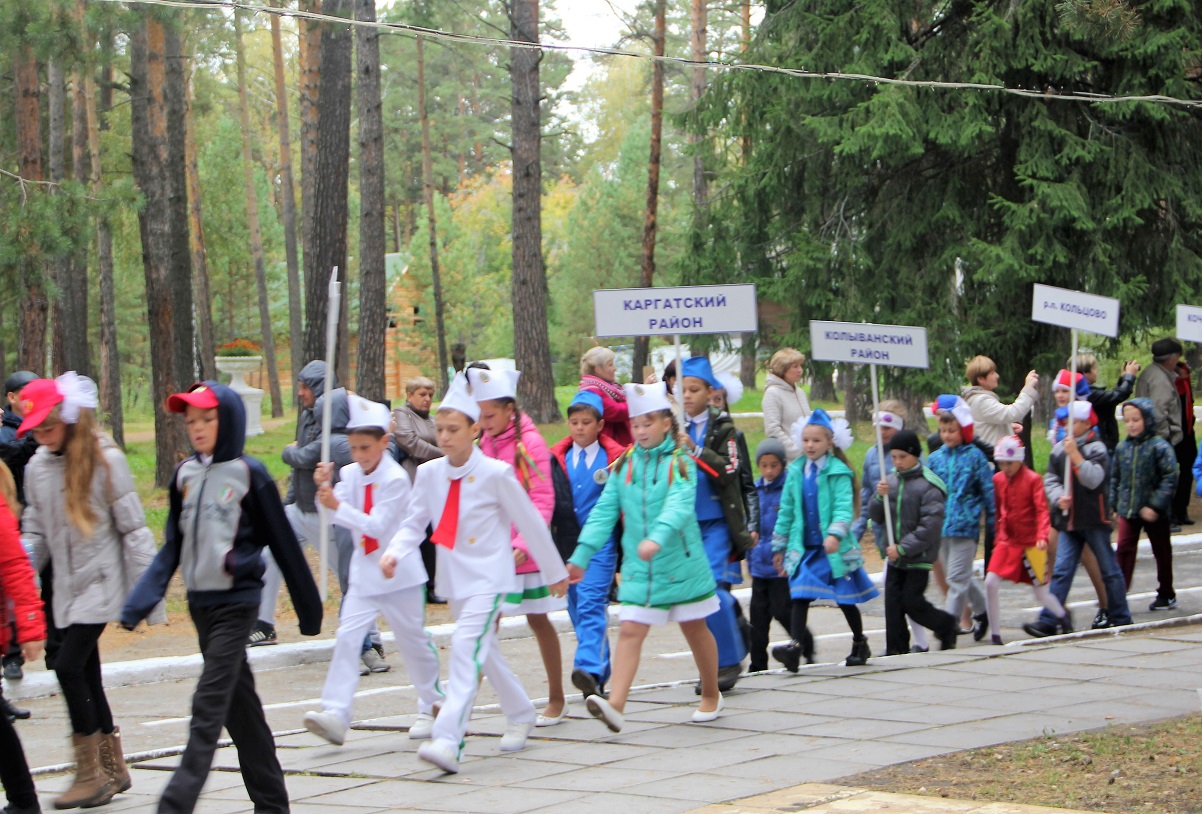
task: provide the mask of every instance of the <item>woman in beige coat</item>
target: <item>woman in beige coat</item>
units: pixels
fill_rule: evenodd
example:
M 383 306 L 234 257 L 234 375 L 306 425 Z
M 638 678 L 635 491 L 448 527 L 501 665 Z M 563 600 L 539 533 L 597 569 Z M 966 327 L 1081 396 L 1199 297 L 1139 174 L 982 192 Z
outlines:
M 70 717 L 76 768 L 74 784 L 54 802 L 57 809 L 99 806 L 130 787 L 130 779 L 123 760 L 119 730 L 114 723 L 102 683 L 98 641 L 108 623 L 118 620 L 126 597 L 156 554 L 155 542 L 146 522 L 125 456 L 113 441 L 99 431 L 95 423 L 96 387 L 91 380 L 69 372 L 55 380 L 36 379 L 21 391 L 24 418 L 17 436 L 32 432 L 40 446 L 25 469 L 26 507 L 22 517 L 22 540 L 38 572 L 51 560 L 54 572 L 54 620 L 62 639 L 52 662 Z M 162 604 L 150 618 L 151 623 L 165 621 Z
M 801 450 L 793 440 L 791 429 L 797 420 L 807 418 L 811 410 L 806 394 L 799 384 L 802 374 L 805 355 L 793 348 L 784 348 L 776 352 L 770 359 L 762 402 L 763 420 L 766 435 L 779 441 L 784 445 L 789 462 L 800 456 Z

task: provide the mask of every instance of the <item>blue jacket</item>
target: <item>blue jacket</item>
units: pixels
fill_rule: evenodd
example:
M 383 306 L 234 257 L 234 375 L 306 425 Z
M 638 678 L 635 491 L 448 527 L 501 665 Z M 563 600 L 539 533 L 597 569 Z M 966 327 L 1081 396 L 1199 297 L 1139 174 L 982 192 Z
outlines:
M 944 446 L 931 454 L 928 464 L 929 468 L 946 484 L 947 492 L 945 516 L 942 531 L 942 537 L 978 537 L 980 530 L 980 518 L 983 510 L 986 516 L 986 525 L 993 526 L 995 510 L 994 488 L 992 479 L 994 472 L 984 454 L 972 443 L 963 443 L 955 447 Z
M 1179 467 L 1173 447 L 1166 440 L 1155 434 L 1154 408 L 1150 398 L 1136 398 L 1125 403 L 1140 409 L 1144 419 L 1144 432 L 1138 436 L 1129 436 L 1115 448 L 1110 488 L 1111 506 L 1120 517 L 1130 519 L 1136 517 L 1141 509 L 1147 506 L 1162 515 L 1170 512 L 1178 483 Z
M 212 460 L 206 463 L 196 453 L 179 463 L 169 486 L 169 508 L 163 546 L 127 598 L 121 614 L 121 625 L 131 628 L 145 618 L 164 596 L 176 568 L 182 571 L 189 603 L 201 607 L 243 604 L 259 605 L 263 583 L 262 548 L 268 545 L 286 580 L 303 635 L 317 635 L 320 631 L 322 608 L 315 582 L 283 508 L 275 483 L 260 460 L 244 455 L 245 415 L 240 397 L 224 384 L 205 382 L 218 398 L 218 434 Z
M 874 444 L 866 452 L 863 465 L 861 483 L 861 511 L 851 528 L 851 533 L 857 541 L 860 541 L 869 524 L 869 507 L 876 494 L 876 489 L 881 477 L 877 448 Z M 872 527 L 875 543 L 883 557 L 886 546 L 886 531 L 882 525 L 873 522 Z M 885 475 L 892 473 L 894 468 L 891 456 L 886 451 L 885 460 Z
M 748 555 L 748 565 L 752 578 L 782 578 L 773 565 L 772 540 L 779 510 L 782 494 L 788 475 L 787 468 L 773 482 L 765 482 L 762 477 L 755 481 L 759 503 L 759 542 Z

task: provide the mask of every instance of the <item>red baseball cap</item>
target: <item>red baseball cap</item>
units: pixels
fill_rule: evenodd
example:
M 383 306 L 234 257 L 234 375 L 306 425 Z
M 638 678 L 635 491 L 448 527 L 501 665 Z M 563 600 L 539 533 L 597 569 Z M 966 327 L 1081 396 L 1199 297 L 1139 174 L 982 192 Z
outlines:
M 55 406 L 65 400 L 55 381 L 51 379 L 38 378 L 28 383 L 21 391 L 19 396 L 23 412 L 23 419 L 17 430 L 17 436 L 22 437 L 29 431 L 42 423 Z
M 218 396 L 204 383 L 196 383 L 187 391 L 169 396 L 166 402 L 166 408 L 169 412 L 178 413 L 185 413 L 188 406 L 194 406 L 203 409 L 213 409 L 219 406 Z

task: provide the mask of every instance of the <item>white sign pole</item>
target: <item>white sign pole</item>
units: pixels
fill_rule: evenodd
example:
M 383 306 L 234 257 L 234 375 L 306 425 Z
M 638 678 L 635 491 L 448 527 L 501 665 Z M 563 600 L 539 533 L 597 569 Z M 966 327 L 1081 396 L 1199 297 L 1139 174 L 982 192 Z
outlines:
M 1076 388 L 1077 358 L 1078 348 L 1078 329 L 1072 328 L 1071 334 L 1070 378 L 1071 396 L 1066 425 L 1066 438 L 1074 438 L 1073 422 L 1074 420 L 1072 402 L 1077 401 Z M 1072 466 L 1071 461 L 1066 454 L 1065 463 L 1065 474 L 1066 494 L 1071 495 L 1071 488 Z
M 886 463 L 881 428 L 877 418 L 879 411 L 879 394 L 876 364 L 869 364 L 873 401 L 873 422 L 875 433 L 879 467 L 881 478 L 886 479 Z M 885 524 L 887 545 L 891 547 L 894 543 L 894 531 L 891 516 L 891 509 L 889 501 L 883 500 L 885 519 Z
M 673 338 L 675 355 L 676 375 L 674 384 L 675 396 L 677 407 L 678 430 L 683 433 L 686 429 L 685 411 L 683 401 L 683 382 L 682 355 L 680 334 L 675 334 Z
M 333 384 L 338 330 L 338 318 L 340 311 L 340 285 L 338 281 L 338 267 L 334 267 L 329 281 L 326 344 L 326 367 L 323 394 L 327 401 L 324 405 L 322 413 L 321 444 L 321 464 L 329 463 L 331 457 L 332 405 L 327 400 Z M 327 508 L 318 501 L 319 521 L 319 553 L 321 578 L 319 583 L 320 597 L 324 604 L 328 594 L 328 557 L 330 526 Z

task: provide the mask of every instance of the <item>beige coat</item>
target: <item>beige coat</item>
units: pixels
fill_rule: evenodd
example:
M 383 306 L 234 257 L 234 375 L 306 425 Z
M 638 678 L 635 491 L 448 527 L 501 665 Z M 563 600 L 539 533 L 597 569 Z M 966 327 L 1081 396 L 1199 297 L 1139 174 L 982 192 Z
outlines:
M 124 455 L 111 439 L 101 435 L 101 445 L 107 468 L 99 466 L 92 480 L 91 505 L 97 520 L 93 535 L 85 538 L 67 518 L 63 458 L 40 446 L 25 469 L 26 506 L 21 519 L 22 542 L 31 554 L 34 568 L 40 572 L 48 560 L 54 563 L 54 620 L 61 629 L 73 624 L 102 624 L 118 620 L 126 597 L 156 555 L 156 545 L 147 523 Z M 152 624 L 167 621 L 162 603 L 147 619 Z
M 416 413 L 407 402 L 393 410 L 393 432 L 395 443 L 406 455 L 401 464 L 412 481 L 415 477 L 418 466 L 426 462 L 444 456 L 442 450 L 437 447 L 434 421 L 432 417 L 424 418 Z
M 767 376 L 762 402 L 763 419 L 766 436 L 780 440 L 785 447 L 786 453 L 790 462 L 800 456 L 801 452 L 791 436 L 791 428 L 798 419 L 805 418 L 812 412 L 805 392 L 799 387 L 792 386 L 780 377 L 770 372 Z

